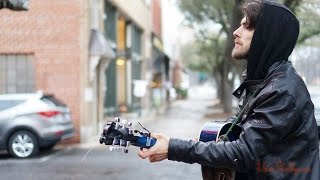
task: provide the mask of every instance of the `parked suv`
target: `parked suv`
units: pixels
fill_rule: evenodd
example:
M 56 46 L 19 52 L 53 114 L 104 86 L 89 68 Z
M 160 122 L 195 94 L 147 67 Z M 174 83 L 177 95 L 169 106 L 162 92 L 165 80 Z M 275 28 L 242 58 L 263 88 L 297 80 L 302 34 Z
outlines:
M 69 108 L 62 102 L 52 95 L 46 95 L 41 92 L 26 94 L 0 94 L 0 150 L 8 150 L 9 153 L 15 157 L 20 158 L 27 158 L 37 154 L 40 148 L 52 148 L 55 144 L 61 140 L 72 137 L 74 133 L 74 126 L 73 126 Z

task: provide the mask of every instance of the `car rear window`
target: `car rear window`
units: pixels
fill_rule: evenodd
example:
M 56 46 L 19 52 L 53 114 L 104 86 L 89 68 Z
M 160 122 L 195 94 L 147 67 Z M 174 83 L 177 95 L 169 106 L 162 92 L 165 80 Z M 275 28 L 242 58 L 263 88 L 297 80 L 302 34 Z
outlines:
M 24 100 L 0 100 L 0 111 L 3 110 L 13 107 L 24 102 Z
M 55 97 L 51 95 L 49 96 L 44 96 L 40 99 L 46 102 L 52 103 L 57 106 L 66 106 L 65 103 Z

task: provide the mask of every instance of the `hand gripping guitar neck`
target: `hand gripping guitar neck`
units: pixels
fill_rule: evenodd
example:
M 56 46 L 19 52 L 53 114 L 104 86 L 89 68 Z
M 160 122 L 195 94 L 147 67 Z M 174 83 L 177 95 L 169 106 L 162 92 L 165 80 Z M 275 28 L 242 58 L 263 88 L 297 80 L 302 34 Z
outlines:
M 117 117 L 116 116 L 115 121 L 110 121 L 104 126 L 103 131 L 99 140 L 100 144 L 111 145 L 110 150 L 111 151 L 119 151 L 117 152 L 123 151 L 124 153 L 128 153 L 128 147 L 131 145 L 136 146 L 141 148 L 149 148 L 153 146 L 156 142 L 155 138 L 150 137 L 151 133 L 144 127 L 139 122 L 139 124 L 146 132 L 141 132 L 137 130 L 132 130 L 132 123 L 125 120 L 119 120 L 121 119 Z

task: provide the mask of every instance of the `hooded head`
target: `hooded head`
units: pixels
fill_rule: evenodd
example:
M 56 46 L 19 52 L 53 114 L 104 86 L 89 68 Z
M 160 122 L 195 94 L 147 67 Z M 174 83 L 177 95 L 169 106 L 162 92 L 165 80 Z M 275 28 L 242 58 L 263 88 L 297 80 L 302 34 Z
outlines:
M 283 5 L 272 1 L 264 0 L 250 0 L 245 3 L 243 10 L 245 18 L 247 21 L 247 28 L 253 30 L 253 34 L 249 50 L 245 57 L 247 60 L 247 80 L 255 80 L 264 79 L 269 69 L 275 62 L 282 61 L 287 61 L 295 46 L 299 33 L 299 23 L 293 12 Z M 258 9 L 256 9 L 249 11 L 244 10 L 244 8 L 252 8 L 251 3 L 258 3 Z

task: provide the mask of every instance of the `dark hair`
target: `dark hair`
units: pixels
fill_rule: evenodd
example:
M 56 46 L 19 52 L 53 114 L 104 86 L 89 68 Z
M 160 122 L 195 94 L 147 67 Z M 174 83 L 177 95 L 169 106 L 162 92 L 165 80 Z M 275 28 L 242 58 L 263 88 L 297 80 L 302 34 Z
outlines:
M 258 18 L 262 5 L 262 0 L 247 0 L 240 8 L 243 14 L 247 21 L 247 27 L 248 29 L 252 29 L 255 28 L 256 22 Z

